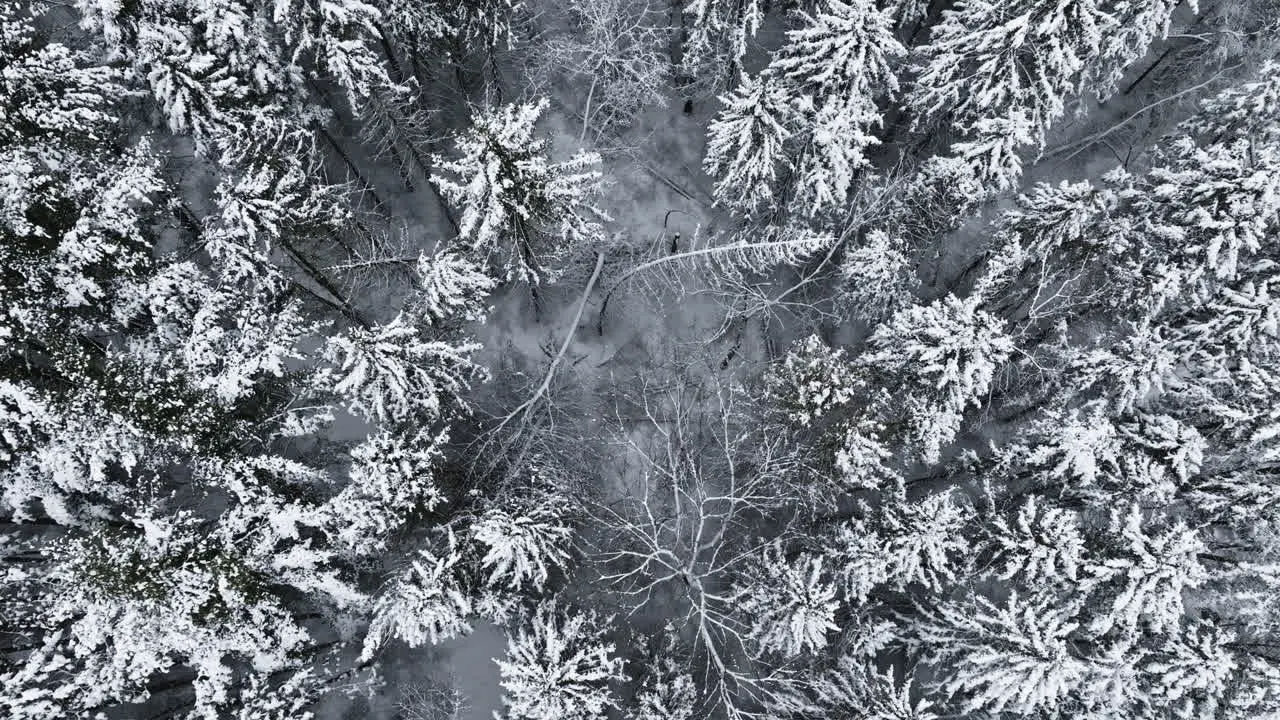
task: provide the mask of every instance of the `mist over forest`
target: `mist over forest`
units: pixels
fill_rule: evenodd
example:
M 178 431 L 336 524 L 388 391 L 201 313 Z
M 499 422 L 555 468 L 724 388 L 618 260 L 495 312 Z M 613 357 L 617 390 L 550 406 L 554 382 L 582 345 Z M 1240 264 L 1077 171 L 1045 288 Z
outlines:
M 1280 0 L 0 0 L 0 718 L 15 720 L 1280 720 Z

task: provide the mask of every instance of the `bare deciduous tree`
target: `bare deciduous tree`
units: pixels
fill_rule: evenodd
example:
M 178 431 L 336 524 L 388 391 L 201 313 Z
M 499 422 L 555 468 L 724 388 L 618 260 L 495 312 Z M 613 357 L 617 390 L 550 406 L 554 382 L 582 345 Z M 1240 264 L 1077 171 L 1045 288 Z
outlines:
M 582 115 L 581 141 L 593 130 L 598 144 L 606 131 L 624 129 L 646 108 L 666 104 L 671 75 L 671 62 L 663 52 L 668 32 L 662 12 L 651 0 L 572 0 L 555 4 L 539 15 L 543 28 L 532 44 L 526 67 L 532 93 L 551 96 L 558 85 L 586 88 L 572 108 Z
M 456 685 L 453 678 L 448 678 L 446 682 L 435 680 L 406 685 L 400 692 L 400 698 L 397 708 L 399 720 L 462 720 L 470 715 L 471 707 L 467 698 Z
M 780 442 L 760 434 L 737 406 L 744 399 L 732 385 L 714 376 L 700 379 L 692 365 L 660 388 L 645 379 L 634 403 L 619 403 L 615 410 L 615 442 L 624 461 L 615 474 L 621 498 L 595 505 L 594 515 L 600 529 L 596 544 L 601 572 L 629 616 L 642 618 L 654 613 L 671 618 L 672 630 L 691 646 L 689 670 L 703 679 L 703 711 L 736 718 L 751 717 L 796 681 L 786 669 L 764 662 L 750 650 L 751 620 L 738 613 L 739 586 L 763 541 L 758 535 L 785 536 L 787 525 L 775 521 L 790 501 L 785 470 L 788 460 Z

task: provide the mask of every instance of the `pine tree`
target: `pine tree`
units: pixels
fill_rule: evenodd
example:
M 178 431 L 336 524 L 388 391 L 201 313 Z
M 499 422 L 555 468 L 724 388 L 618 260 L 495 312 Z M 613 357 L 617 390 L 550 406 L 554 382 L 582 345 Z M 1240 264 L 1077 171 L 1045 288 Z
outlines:
M 857 606 L 865 604 L 873 591 L 887 584 L 891 578 L 890 564 L 894 559 L 887 552 L 886 544 L 875 530 L 873 518 L 854 520 L 837 529 L 829 544 L 832 567 L 836 568 L 838 582 L 845 599 L 851 605 Z
M 470 530 L 471 538 L 485 549 L 481 564 L 488 573 L 487 585 L 520 591 L 526 583 L 535 591 L 544 590 L 552 572 L 565 569 L 570 559 L 569 550 L 574 530 L 566 524 L 567 498 L 550 491 L 530 499 L 510 511 L 500 508 L 490 508 L 479 516 Z
M 1088 626 L 1089 632 L 1101 635 L 1114 631 L 1130 632 L 1141 623 L 1158 630 L 1174 626 L 1184 613 L 1183 598 L 1186 591 L 1203 583 L 1207 578 L 1200 555 L 1204 550 L 1203 542 L 1196 531 L 1179 522 L 1165 524 L 1146 521 L 1137 506 L 1113 514 L 1107 540 L 1106 558 L 1095 571 L 1105 586 L 1102 590 L 1111 601 L 1110 609 L 1097 615 Z
M 1247 662 L 1237 656 L 1232 647 L 1235 637 L 1232 632 L 1202 621 L 1187 624 L 1157 650 L 1151 653 L 1141 667 L 1141 673 L 1150 686 L 1145 688 L 1147 700 L 1154 711 L 1169 710 L 1184 717 L 1205 716 L 1229 712 L 1231 692 L 1238 679 L 1240 665 Z
M 912 438 L 920 443 L 920 456 L 927 460 L 936 460 L 943 446 L 951 442 L 959 431 L 963 413 L 967 407 L 980 404 L 982 398 L 992 387 L 997 369 L 1012 353 L 1014 346 L 996 318 L 978 308 L 978 298 L 961 299 L 949 296 L 925 306 L 912 306 L 901 311 L 878 328 L 869 340 L 869 352 L 858 360 L 861 365 L 873 368 L 884 377 L 897 377 L 909 394 L 899 400 L 905 405 Z
M 915 284 L 904 241 L 882 230 L 873 230 L 867 234 L 862 243 L 847 249 L 840 263 L 841 284 L 837 290 L 839 303 L 852 317 L 872 321 L 878 321 L 893 315 L 910 302 Z
M 766 74 L 755 78 L 744 76 L 732 94 L 720 98 L 724 106 L 708 129 L 707 146 L 703 164 L 707 173 L 721 177 L 715 187 L 715 196 L 719 202 L 747 210 L 754 210 L 766 207 L 774 200 L 779 169 L 788 160 L 785 145 L 792 132 L 790 127 L 794 122 L 794 112 L 784 84 Z
M 100 142 L 115 121 L 114 106 L 124 93 L 121 72 L 108 66 L 94 64 L 89 53 L 75 50 L 67 45 L 42 40 L 24 20 L 17 5 L 6 4 L 0 17 L 0 56 L 5 59 L 6 71 L 0 82 L 0 91 L 9 102 L 0 115 L 0 141 L 7 147 L 22 140 L 53 136 L 58 133 L 75 133 Z M 20 188 L 15 186 L 7 189 L 17 192 Z
M 764 381 L 771 399 L 786 415 L 788 421 L 803 426 L 807 426 L 850 403 L 856 396 L 858 378 L 853 364 L 847 360 L 843 349 L 832 349 L 814 334 L 792 347 L 781 362 L 772 367 Z
M 895 678 L 895 668 L 891 666 L 882 672 L 852 657 L 846 655 L 840 657 L 836 665 L 823 674 L 814 685 L 814 713 L 820 712 L 827 716 L 834 714 L 847 714 L 867 720 L 936 720 L 939 716 L 931 710 L 932 704 L 923 699 L 913 701 L 911 682 L 899 683 Z
M 1255 73 L 1257 79 L 1229 87 L 1200 103 L 1199 111 L 1182 123 L 1182 130 L 1207 138 L 1216 143 L 1235 139 L 1254 138 L 1269 145 L 1277 142 L 1280 125 L 1276 120 L 1280 105 L 1280 62 L 1272 60 L 1262 64 Z
M 889 17 L 893 19 L 895 26 L 899 28 L 904 28 L 924 20 L 930 8 L 929 0 L 887 0 L 882 6 Z
M 1038 587 L 1048 587 L 1059 584 L 1080 582 L 1081 568 L 1085 561 L 1085 540 L 1082 533 L 1078 514 L 1056 508 L 1031 495 L 1017 510 L 1010 521 L 997 516 L 991 530 L 994 555 L 1002 565 L 995 573 L 997 578 L 1007 581 L 1018 575 Z
M 509 637 L 506 657 L 496 661 L 500 670 L 506 718 L 513 720 L 550 720 L 554 718 L 585 720 L 602 716 L 614 704 L 608 684 L 621 679 L 623 660 L 614 655 L 614 646 L 604 640 L 600 619 L 593 613 L 572 612 L 550 601 L 542 603 Z
M 155 675 L 184 665 L 194 671 L 195 711 L 209 715 L 238 703 L 235 669 L 251 658 L 256 672 L 267 674 L 296 666 L 295 654 L 306 649 L 310 636 L 281 598 L 267 589 L 285 582 L 314 598 L 348 606 L 362 596 L 314 565 L 321 557 L 273 552 L 279 539 L 271 536 L 271 527 L 235 526 L 211 532 L 189 515 L 136 518 L 135 530 L 102 529 L 80 535 L 57 552 L 55 570 L 47 577 L 42 616 L 66 629 L 44 637 L 43 649 L 8 677 L 0 706 L 13 711 L 15 717 L 36 716 L 57 706 L 57 714 L 76 714 L 94 706 L 145 699 L 147 682 Z
M 468 0 L 467 2 L 449 3 L 430 2 L 409 4 L 388 2 L 380 2 L 377 6 L 394 47 L 417 48 L 423 41 L 440 39 L 481 44 L 488 51 L 492 51 L 511 37 L 511 22 L 522 5 L 521 0 Z
M 1103 100 L 1116 93 L 1118 83 L 1134 63 L 1145 56 L 1154 43 L 1167 37 L 1176 12 L 1183 6 L 1188 7 L 1194 12 L 1200 12 L 1199 0 L 1191 0 L 1185 4 L 1180 0 L 1155 0 L 1148 2 L 1135 2 L 1131 0 L 1120 0 L 1107 7 L 1113 19 L 1112 31 L 1104 39 L 1098 59 L 1086 72 L 1083 85 Z
M 686 74 L 696 77 L 705 73 L 712 74 L 711 83 L 717 89 L 730 82 L 741 67 L 741 63 L 764 20 L 766 4 L 758 0 L 688 0 L 682 7 L 689 29 L 683 52 L 682 65 Z
M 871 528 L 881 546 L 886 565 L 886 579 L 901 589 L 916 583 L 937 589 L 954 580 L 964 565 L 970 547 L 964 530 L 971 517 L 971 509 L 951 491 L 930 495 L 918 501 L 908 500 L 904 489 L 900 487 L 886 494 L 885 505 L 875 517 Z
M 378 9 L 359 0 L 265 4 L 241 0 L 136 3 L 123 10 L 115 5 L 86 0 L 77 4 L 82 26 L 98 34 L 143 77 L 173 132 L 190 132 L 200 148 L 213 148 L 220 138 L 237 136 L 251 123 L 254 113 L 266 112 L 301 129 L 317 116 L 305 79 L 307 73 L 318 73 L 340 85 L 356 105 L 376 87 L 391 83 L 376 51 Z
M 1089 662 L 1077 655 L 1069 638 L 1076 629 L 1069 608 L 1061 608 L 1041 598 L 1023 598 L 1014 593 L 1000 605 L 978 595 L 965 601 L 951 602 L 924 614 L 915 631 L 927 651 L 928 661 L 943 670 L 938 688 L 945 696 L 960 696 L 963 711 L 1026 715 L 1050 711 L 1071 702 L 1093 670 Z
M 214 193 L 217 212 L 209 221 L 212 232 L 219 241 L 244 243 L 249 246 L 273 247 L 272 239 L 296 242 L 313 236 L 339 232 L 352 213 L 347 202 L 348 188 L 316 181 L 323 176 L 313 140 L 309 133 L 272 120 L 262 120 L 251 125 L 251 136 L 228 138 L 220 143 L 220 163 L 227 169 Z
M 441 464 L 444 446 L 448 441 L 447 431 L 435 436 L 423 431 L 397 432 L 383 429 L 350 450 L 349 483 L 335 496 L 328 501 L 323 511 L 336 529 L 336 538 L 354 557 L 368 557 L 386 548 L 388 536 L 406 524 L 412 514 L 432 511 L 446 501 L 444 493 L 435 481 L 436 468 Z
M 1280 193 L 1276 192 L 1274 182 L 1280 174 L 1280 160 L 1273 145 L 1260 153 L 1246 141 L 1218 144 L 1203 148 L 1195 146 L 1188 138 L 1173 142 L 1168 152 L 1170 163 L 1150 171 L 1151 190 L 1159 194 L 1161 212 L 1141 201 L 1135 209 L 1148 211 L 1184 233 L 1188 243 L 1184 252 L 1198 257 L 1218 279 L 1238 278 L 1242 257 L 1259 253 L 1264 237 L 1275 225 L 1280 208 Z
M 449 321 L 482 321 L 488 309 L 483 303 L 484 299 L 496 285 L 496 281 L 474 263 L 456 253 L 438 251 L 432 255 L 420 254 L 416 267 L 418 286 L 418 293 L 411 304 L 411 314 L 422 318 L 429 324 L 440 325 Z
M 415 418 L 433 420 L 442 416 L 448 404 L 468 387 L 470 379 L 480 371 L 468 358 L 477 345 L 456 346 L 446 341 L 428 339 L 401 314 L 390 322 L 375 328 L 351 328 L 345 334 L 329 337 L 324 356 L 331 366 L 316 377 L 317 387 L 331 388 L 333 393 L 344 399 L 349 410 L 360 417 L 379 422 L 401 422 Z
M 929 43 L 921 49 L 923 60 L 908 103 L 918 114 L 918 123 L 934 123 L 947 118 L 970 136 L 954 149 L 969 162 L 976 176 L 1002 190 L 1011 186 L 1021 173 L 1018 148 L 1043 146 L 1047 129 L 1065 114 L 1069 103 L 1084 92 L 1109 95 L 1125 68 L 1145 55 L 1151 42 L 1164 34 L 1177 2 L 1107 4 L 1098 0 L 994 2 L 990 0 L 965 0 L 943 14 L 941 21 L 932 28 Z
M 467 571 L 462 548 L 450 527 L 436 539 L 439 547 L 418 549 L 417 557 L 410 560 L 409 567 L 385 588 L 376 601 L 364 642 L 362 658 L 371 658 L 392 639 L 397 639 L 412 647 L 436 643 L 471 632 L 475 609 L 475 593 L 466 580 Z
M 698 696 L 694 678 L 673 656 L 676 651 L 673 629 L 669 624 L 664 631 L 666 635 L 661 645 L 651 649 L 651 656 L 643 670 L 641 683 L 631 710 L 628 715 L 628 720 L 692 720 L 697 710 Z
M 599 186 L 598 155 L 583 152 L 564 162 L 551 163 L 547 156 L 547 140 L 534 138 L 535 124 L 548 103 L 544 100 L 534 104 L 510 106 L 477 114 L 470 129 L 457 138 L 457 159 L 437 158 L 438 175 L 433 176 L 445 196 L 461 208 L 459 245 L 478 260 L 496 265 L 507 278 L 533 283 L 554 278 L 557 270 L 546 263 L 599 240 L 603 232 L 599 221 L 608 218 L 593 205 Z
M 842 203 L 849 194 L 856 173 L 868 167 L 867 148 L 880 142 L 871 132 L 882 123 L 875 100 L 891 96 L 899 89 L 893 61 L 907 52 L 894 37 L 891 18 L 868 0 L 826 0 L 816 15 L 803 15 L 803 27 L 787 33 L 787 43 L 775 53 L 766 72 L 779 74 L 785 86 L 794 93 L 793 102 L 809 129 L 809 144 L 797 169 L 798 199 L 813 212 Z
M 780 545 L 775 544 L 765 549 L 743 585 L 738 591 L 738 601 L 745 616 L 752 618 L 751 638 L 765 652 L 777 653 L 785 657 L 794 657 L 804 653 L 821 651 L 828 643 L 827 633 L 838 629 L 833 620 L 840 606 L 835 589 L 823 567 L 823 557 L 804 555 L 789 561 Z

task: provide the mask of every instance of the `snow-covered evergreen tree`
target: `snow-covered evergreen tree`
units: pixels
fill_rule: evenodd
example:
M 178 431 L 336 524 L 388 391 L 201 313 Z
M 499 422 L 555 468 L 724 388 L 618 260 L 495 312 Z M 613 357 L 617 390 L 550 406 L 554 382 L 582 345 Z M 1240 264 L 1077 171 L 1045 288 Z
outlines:
M 888 0 L 880 5 L 894 22 L 895 26 L 899 28 L 904 28 L 923 21 L 928 13 L 931 6 L 928 0 Z
M 314 105 L 307 100 L 306 73 L 320 73 L 347 91 L 356 103 L 377 86 L 391 82 L 375 49 L 381 12 L 373 5 L 357 0 L 268 4 L 234 0 L 135 3 L 125 8 L 115 4 L 86 0 L 76 3 L 83 27 L 100 35 L 114 51 L 127 60 L 145 80 L 169 126 L 176 132 L 190 132 L 201 146 L 243 131 L 255 113 L 264 110 L 303 128 L 314 115 Z
M 982 711 L 1020 715 L 1048 712 L 1069 703 L 1095 670 L 1088 660 L 1079 656 L 1069 638 L 1077 627 L 1068 608 L 1060 607 L 1047 598 L 1024 598 L 1014 594 L 1001 603 L 979 596 L 957 601 L 948 601 L 934 611 L 926 613 L 915 627 L 921 642 L 929 648 L 928 661 L 940 667 L 939 691 L 948 696 L 957 696 L 964 712 Z
M 64 631 L 47 635 L 40 650 L 7 678 L 2 704 L 10 717 L 71 716 L 104 703 L 142 700 L 150 678 L 185 664 L 194 672 L 195 711 L 212 716 L 218 708 L 232 706 L 251 682 L 243 675 L 242 664 L 252 659 L 254 673 L 278 672 L 296 665 L 291 656 L 306 649 L 310 635 L 268 586 L 280 583 L 288 572 L 306 572 L 306 566 L 289 564 L 302 558 L 272 555 L 266 546 L 243 543 L 237 548 L 235 537 L 208 533 L 194 518 L 178 516 L 171 521 L 163 518 L 138 518 L 141 532 L 100 530 L 79 537 L 62 550 L 58 570 L 47 579 L 50 596 L 45 617 L 66 627 Z M 327 591 L 340 590 L 344 604 L 361 598 L 352 590 L 331 582 Z
M 881 142 L 872 132 L 882 124 L 878 101 L 892 96 L 898 89 L 895 61 L 906 52 L 894 36 L 891 18 L 866 0 L 828 0 L 812 15 L 801 13 L 801 27 L 787 32 L 787 42 L 773 55 L 769 66 L 754 76 L 744 75 L 735 91 L 719 99 L 725 106 L 708 130 L 708 145 L 703 167 L 718 178 L 715 194 L 720 203 L 750 211 L 778 199 L 801 204 L 805 215 L 832 210 L 847 200 L 858 174 L 871 168 L 866 149 Z
M 336 537 L 355 557 L 368 557 L 386 546 L 388 536 L 406 524 L 412 514 L 432 511 L 446 500 L 435 480 L 436 468 L 441 464 L 444 446 L 448 440 L 446 432 L 434 437 L 424 431 L 398 432 L 383 429 L 350 450 L 349 484 L 328 502 L 324 511 L 336 529 Z
M 212 233 L 219 242 L 241 242 L 249 246 L 272 247 L 272 239 L 281 239 L 296 243 L 316 235 L 338 232 L 352 214 L 347 201 L 348 188 L 317 181 L 323 176 L 310 133 L 270 119 L 262 119 L 247 128 L 249 135 L 226 138 L 220 144 L 220 163 L 228 169 L 215 191 L 218 213 L 209 220 Z
M 847 250 L 840 264 L 842 283 L 838 291 L 839 303 L 855 318 L 870 320 L 881 320 L 901 310 L 911 299 L 914 282 L 910 260 L 905 251 L 905 242 L 882 230 L 869 231 L 863 242 Z
M 838 628 L 833 621 L 840 604 L 836 597 L 836 591 L 823 567 L 823 558 L 819 556 L 802 556 L 790 561 L 778 544 L 765 549 L 739 593 L 739 601 L 742 612 L 752 619 L 751 638 L 764 651 L 793 657 L 809 651 L 821 651 L 828 643 L 828 634 Z
M 1194 530 L 1178 522 L 1164 523 L 1147 523 L 1138 507 L 1114 513 L 1106 539 L 1109 543 L 1100 567 L 1093 570 L 1104 586 L 1099 593 L 1112 601 L 1110 607 L 1095 608 L 1096 615 L 1087 628 L 1089 632 L 1104 635 L 1112 631 L 1125 632 L 1137 628 L 1139 624 L 1159 631 L 1174 626 L 1184 614 L 1183 598 L 1187 590 L 1197 587 L 1207 579 L 1200 554 L 1204 552 L 1203 541 Z
M 1280 125 L 1275 121 L 1280 103 L 1280 62 L 1272 60 L 1265 63 L 1256 71 L 1257 79 L 1229 87 L 1200 103 L 1199 111 L 1183 123 L 1182 127 L 1188 131 L 1207 138 L 1216 143 L 1230 139 L 1255 137 L 1261 142 L 1276 143 L 1275 133 L 1280 132 Z
M 409 567 L 386 588 L 376 602 L 364 643 L 363 658 L 371 657 L 393 638 L 414 647 L 440 642 L 471 631 L 475 609 L 474 590 L 468 586 L 463 550 L 451 528 L 438 538 L 440 547 L 419 549 L 417 558 L 410 559 Z
M 509 637 L 506 656 L 496 661 L 500 671 L 505 711 L 503 716 L 512 720 L 549 720 L 556 718 L 571 720 L 587 720 L 600 717 L 615 704 L 608 684 L 622 679 L 623 660 L 615 655 L 615 647 L 605 640 L 600 618 L 593 613 L 565 609 L 550 601 L 539 605 L 529 618 L 514 629 Z
M 907 52 L 894 36 L 892 19 L 869 0 L 826 0 L 815 15 L 805 15 L 800 29 L 789 31 L 787 43 L 775 53 L 767 71 L 779 75 L 807 129 L 807 145 L 796 170 L 797 200 L 814 212 L 843 204 L 853 186 L 855 174 L 871 166 L 865 151 L 880 142 L 872 133 L 882 122 L 876 100 L 891 96 L 899 90 L 894 61 Z
M 882 671 L 863 663 L 851 656 L 840 656 L 837 663 L 817 679 L 813 692 L 814 699 L 805 704 L 805 710 L 814 714 L 846 713 L 872 720 L 937 720 L 938 715 L 931 710 L 932 705 L 928 700 L 914 699 L 911 683 L 901 683 L 895 679 L 895 668 L 891 666 Z
M 908 101 L 922 123 L 951 122 L 969 136 L 954 149 L 967 160 L 977 177 L 1005 190 L 1021 175 L 1020 148 L 1044 145 L 1046 130 L 1067 112 L 1069 104 L 1085 92 L 1108 96 L 1126 67 L 1145 55 L 1150 44 L 1165 33 L 1178 2 L 1109 3 L 1096 0 L 996 2 L 992 0 L 964 0 L 943 13 L 942 19 L 932 28 L 929 43 L 920 49 L 921 67 Z
M 417 268 L 419 294 L 415 298 L 411 312 L 432 324 L 439 325 L 451 320 L 482 321 L 488 308 L 483 304 L 484 299 L 497 283 L 473 262 L 458 254 L 439 251 L 432 255 L 423 254 L 419 256 Z
M 933 494 L 917 501 L 909 500 L 901 487 L 886 493 L 885 506 L 868 522 L 851 525 L 853 533 L 868 532 L 880 546 L 880 554 L 883 559 L 885 578 L 901 588 L 911 584 L 940 588 L 956 578 L 966 563 L 969 544 L 965 536 L 965 524 L 969 521 L 971 510 L 951 492 Z
M 770 397 L 786 415 L 788 420 L 806 427 L 855 399 L 858 378 L 854 365 L 846 358 L 843 350 L 830 348 L 815 334 L 796 344 L 779 363 L 771 369 L 765 380 Z
M 317 376 L 316 383 L 341 397 L 351 412 L 370 421 L 398 423 L 416 418 L 429 421 L 442 417 L 447 405 L 463 391 L 479 370 L 469 359 L 469 353 L 478 347 L 474 345 L 459 346 L 446 341 L 429 339 L 402 314 L 385 324 L 374 328 L 352 328 L 346 333 L 330 337 L 325 352 L 325 359 L 332 365 Z
M 911 436 L 919 445 L 920 456 L 927 460 L 937 460 L 942 447 L 954 439 L 959 430 L 965 408 L 979 404 L 992 386 L 998 369 L 1012 354 L 1014 345 L 997 318 L 978 308 L 978 298 L 963 299 L 949 296 L 928 305 L 905 308 L 879 327 L 869 340 L 869 351 L 859 362 L 886 377 L 898 378 L 907 394 L 897 399 L 904 407 Z
M 601 239 L 603 232 L 600 221 L 608 218 L 594 204 L 599 187 L 598 154 L 582 152 L 563 162 L 553 163 L 548 157 L 548 140 L 535 137 L 535 124 L 548 105 L 545 100 L 533 104 L 511 105 L 477 114 L 470 129 L 457 138 L 457 158 L 437 158 L 438 172 L 433 178 L 445 195 L 461 209 L 458 243 L 478 260 L 495 265 L 507 278 L 533 283 L 554 279 L 557 269 L 547 263 Z
M 1235 639 L 1233 632 L 1202 621 L 1189 623 L 1148 655 L 1141 667 L 1147 713 L 1169 711 L 1188 717 L 1238 713 L 1256 710 L 1245 698 L 1262 694 L 1241 681 L 1240 666 L 1250 661 L 1239 656 L 1232 646 Z
M 995 519 L 991 532 L 995 555 L 1001 563 L 996 576 L 1006 581 L 1021 574 L 1040 587 L 1079 582 L 1085 547 L 1078 514 L 1050 506 L 1032 496 L 1018 508 L 1010 519 L 999 517 Z
M 573 531 L 566 523 L 567 499 L 556 493 L 543 493 L 526 502 L 524 507 L 513 508 L 513 512 L 497 507 L 487 509 L 477 518 L 470 531 L 474 541 L 485 548 L 481 563 L 488 576 L 486 581 L 489 585 L 520 590 L 527 584 L 534 590 L 544 589 L 552 573 L 567 567 Z
M 766 4 L 760 0 L 686 0 L 682 8 L 688 28 L 683 50 L 682 64 L 686 73 L 694 77 L 709 73 L 711 85 L 717 89 L 730 82 L 741 69 L 742 60 L 749 50 L 751 42 L 762 26 L 766 13 Z
M 641 674 L 641 683 L 627 720 L 692 720 L 697 710 L 698 692 L 694 677 L 675 657 L 677 642 L 667 631 L 673 629 L 669 625 L 664 630 L 665 636 L 659 645 L 650 649 L 651 656 Z
M 724 107 L 709 127 L 704 165 L 708 173 L 720 177 L 715 187 L 716 200 L 733 206 L 751 210 L 767 206 L 774 200 L 779 169 L 787 162 L 785 144 L 792 131 L 795 113 L 785 85 L 769 75 L 745 77 L 732 93 L 721 98 Z
M 460 62 L 463 58 L 457 57 L 456 47 L 460 45 L 465 48 L 479 47 L 488 56 L 511 42 L 515 25 L 524 7 L 523 0 L 468 0 L 464 2 L 444 2 L 400 3 L 381 0 L 373 3 L 380 15 L 379 29 L 388 40 L 387 46 L 393 51 L 402 50 L 417 62 L 416 56 L 433 41 L 453 45 L 448 58 L 451 62 Z

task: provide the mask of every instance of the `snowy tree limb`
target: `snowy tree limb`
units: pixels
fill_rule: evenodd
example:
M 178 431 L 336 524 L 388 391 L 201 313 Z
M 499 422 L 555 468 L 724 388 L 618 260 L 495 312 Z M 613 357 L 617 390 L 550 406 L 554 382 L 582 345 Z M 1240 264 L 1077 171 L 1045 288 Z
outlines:
M 548 391 L 557 369 L 567 352 L 583 316 L 592 291 L 600 275 L 604 262 L 604 252 L 597 252 L 595 267 L 582 293 L 578 307 L 573 320 L 556 355 L 552 359 L 544 378 L 531 397 L 504 417 L 490 433 L 494 436 L 515 419 L 520 418 L 520 427 L 527 424 L 529 414 L 537 403 Z
M 806 257 L 829 243 L 831 239 L 816 238 L 807 234 L 797 236 L 790 236 L 785 239 L 756 242 L 739 242 L 695 249 L 654 259 L 640 264 L 624 273 L 613 285 L 606 294 L 599 313 L 597 327 L 599 333 L 603 335 L 603 319 L 609 301 L 614 293 L 633 277 L 653 269 L 675 263 L 695 261 L 728 255 L 731 261 L 744 259 L 758 261 L 762 258 L 773 256 L 778 261 L 786 262 L 792 258 Z
M 1049 157 L 1054 157 L 1070 151 L 1061 161 L 1069 161 L 1094 144 L 1103 140 L 1146 113 L 1164 104 L 1175 101 L 1190 94 L 1198 91 L 1218 81 L 1224 75 L 1240 67 L 1242 63 L 1236 63 L 1222 70 L 1203 82 L 1146 105 L 1105 130 L 1100 131 L 1078 141 L 1061 146 L 1045 153 Z

